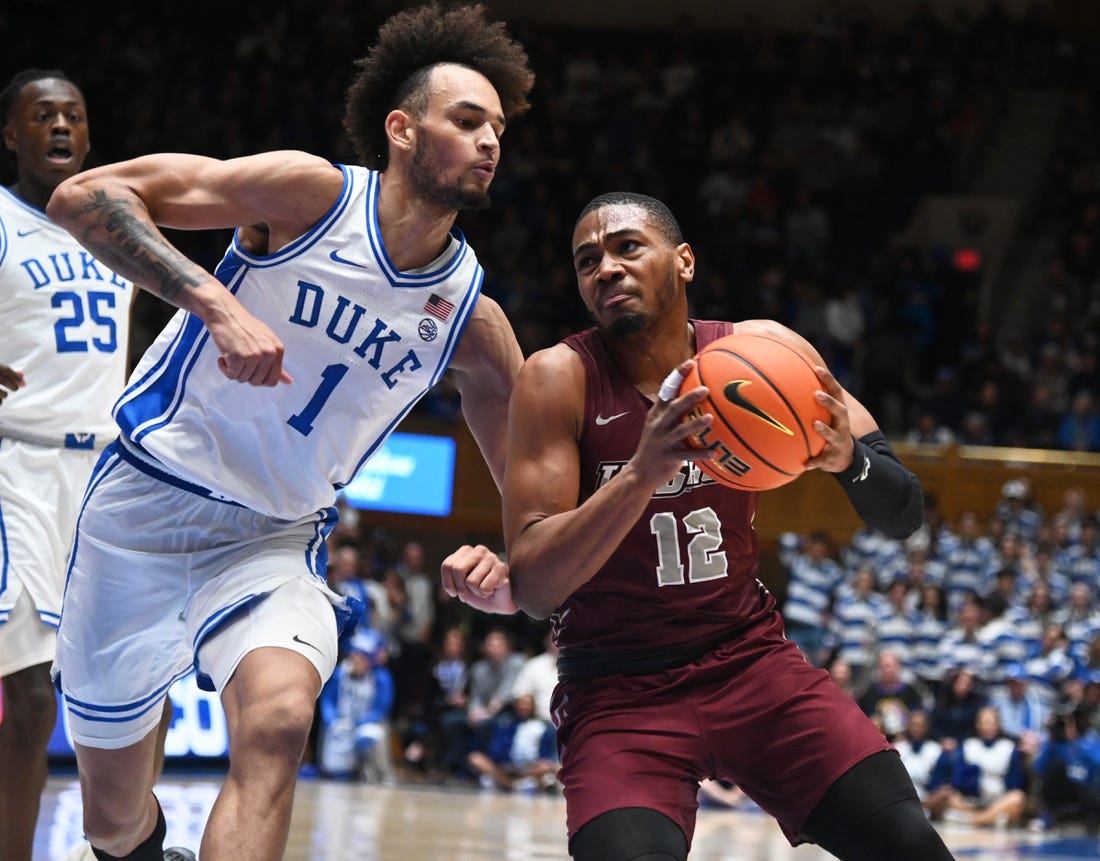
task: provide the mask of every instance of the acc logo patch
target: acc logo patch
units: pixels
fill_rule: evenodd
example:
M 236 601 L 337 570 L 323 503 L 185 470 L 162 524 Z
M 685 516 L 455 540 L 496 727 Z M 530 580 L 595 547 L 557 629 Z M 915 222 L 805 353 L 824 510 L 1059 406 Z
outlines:
M 422 340 L 428 342 L 434 341 L 438 335 L 438 326 L 435 320 L 428 318 L 423 318 L 418 325 L 418 333 Z

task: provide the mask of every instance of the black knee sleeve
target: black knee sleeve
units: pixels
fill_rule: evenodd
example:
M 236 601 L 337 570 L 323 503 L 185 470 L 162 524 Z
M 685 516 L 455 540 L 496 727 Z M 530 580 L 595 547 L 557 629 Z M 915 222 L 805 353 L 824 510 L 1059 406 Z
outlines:
M 952 861 L 953 857 L 924 813 L 909 776 L 896 753 L 884 751 L 866 758 L 840 777 L 829 789 L 802 826 L 803 835 L 843 861 L 880 861 L 885 858 L 895 861 Z
M 163 844 L 166 834 L 166 821 L 158 801 L 154 795 L 157 806 L 157 820 L 152 834 L 130 853 L 124 856 L 113 856 L 91 846 L 93 855 L 100 861 L 164 861 L 164 849 Z
M 687 840 L 679 826 L 665 815 L 651 809 L 634 807 L 618 809 L 600 815 L 580 828 L 570 843 L 570 854 L 575 861 L 686 861 L 688 848 Z

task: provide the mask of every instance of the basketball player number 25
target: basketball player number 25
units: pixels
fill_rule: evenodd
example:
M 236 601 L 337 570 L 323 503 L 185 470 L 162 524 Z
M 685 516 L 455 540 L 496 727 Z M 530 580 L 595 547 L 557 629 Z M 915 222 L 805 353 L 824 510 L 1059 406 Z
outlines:
M 682 522 L 684 530 L 692 537 L 687 545 L 688 559 L 686 582 L 702 582 L 727 576 L 727 559 L 725 551 L 718 550 L 722 543 L 720 521 L 713 509 L 706 507 L 695 510 L 684 516 Z M 675 515 L 669 512 L 659 512 L 650 519 L 650 531 L 657 538 L 658 552 L 657 578 L 659 586 L 685 584 L 684 565 L 680 555 L 679 528 Z
M 320 384 L 303 410 L 292 416 L 287 422 L 290 426 L 304 436 L 308 436 L 313 430 L 313 423 L 324 405 L 336 387 L 348 370 L 348 366 L 341 363 L 328 365 L 322 372 Z
M 67 315 L 56 321 L 54 327 L 57 352 L 89 352 L 89 340 L 76 337 L 76 333 L 85 322 L 85 304 L 81 294 L 71 291 L 60 291 L 51 296 L 51 307 L 66 309 Z M 87 295 L 87 315 L 102 331 L 102 337 L 91 337 L 91 344 L 98 352 L 114 353 L 118 346 L 116 322 L 108 312 L 116 307 L 115 295 L 107 292 L 89 291 Z

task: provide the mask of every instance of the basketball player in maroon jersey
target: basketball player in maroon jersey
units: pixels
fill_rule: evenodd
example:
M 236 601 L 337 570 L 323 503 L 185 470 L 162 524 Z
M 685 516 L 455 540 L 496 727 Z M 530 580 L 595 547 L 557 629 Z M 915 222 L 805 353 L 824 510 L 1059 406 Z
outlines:
M 734 331 L 767 333 L 793 341 L 819 367 L 820 401 L 832 416 L 831 424 L 815 423 L 826 448 L 809 466 L 835 474 L 864 521 L 890 536 L 907 537 L 922 523 L 923 499 L 919 482 L 894 456 L 868 410 L 839 386 L 809 342 L 774 321 L 717 322 L 689 320 L 686 286 L 694 276 L 694 255 L 664 203 L 639 195 L 619 193 L 597 197 L 583 210 L 574 230 L 573 252 L 580 293 L 597 325 L 529 358 L 518 379 L 510 409 L 510 441 L 503 498 L 512 597 L 529 615 L 552 620 L 559 656 L 559 679 L 552 705 L 559 736 L 571 853 L 577 860 L 686 859 L 695 823 L 698 783 L 705 778 L 731 780 L 777 820 L 792 843 L 814 842 L 841 859 L 948 859 L 952 856 L 926 818 L 900 758 L 852 700 L 787 641 L 773 598 L 757 579 L 758 547 L 752 525 L 758 494 L 727 489 L 703 477 L 685 440 L 709 425 L 710 417 L 681 421 L 706 393 L 704 387 L 676 396 L 688 359 L 708 342 Z

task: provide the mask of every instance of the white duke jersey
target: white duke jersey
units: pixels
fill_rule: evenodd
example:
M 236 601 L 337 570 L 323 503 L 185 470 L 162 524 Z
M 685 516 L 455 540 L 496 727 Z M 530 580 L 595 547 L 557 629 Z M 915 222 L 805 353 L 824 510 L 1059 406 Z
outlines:
M 83 448 L 100 448 L 118 434 L 110 410 L 126 380 L 130 309 L 134 286 L 97 261 L 68 231 L 48 220 L 46 214 L 0 186 L 0 319 L 4 320 L 0 346 L 0 362 L 25 373 L 26 386 L 9 394 L 0 410 L 0 435 L 43 444 Z
M 297 519 L 334 504 L 336 489 L 348 483 L 414 405 L 443 376 L 479 295 L 484 273 L 460 231 L 454 229 L 444 253 L 425 268 L 401 273 L 394 267 L 383 244 L 377 216 L 380 175 L 364 168 L 338 165 L 345 178 L 339 198 L 314 227 L 272 255 L 254 256 L 242 248 L 235 236 L 215 274 L 248 310 L 271 327 L 285 347 L 283 366 L 294 383 L 260 388 L 227 379 L 218 368 L 219 352 L 200 318 L 180 310 L 139 362 L 115 410 L 123 446 L 141 459 L 151 458 L 172 473 L 225 499 L 277 518 Z

